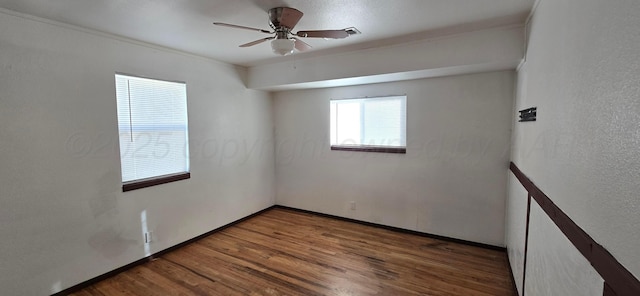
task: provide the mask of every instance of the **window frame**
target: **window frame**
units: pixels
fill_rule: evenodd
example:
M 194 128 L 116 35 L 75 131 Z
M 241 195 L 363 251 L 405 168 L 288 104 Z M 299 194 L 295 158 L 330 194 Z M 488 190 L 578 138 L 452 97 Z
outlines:
M 408 98 L 406 94 L 399 95 L 372 96 L 351 98 L 329 99 L 329 114 L 330 112 L 329 121 L 329 136 L 330 150 L 337 151 L 345 151 L 368 152 L 402 154 L 406 154 L 406 146 L 407 126 L 406 122 L 407 116 L 407 102 Z M 355 144 L 351 145 L 337 144 L 332 144 L 333 139 L 331 137 L 332 132 L 331 129 L 332 125 L 331 120 L 331 103 L 335 101 L 347 101 L 366 100 L 370 100 L 390 98 L 391 97 L 403 97 L 404 104 L 403 107 L 404 113 L 402 117 L 403 121 L 401 127 L 403 130 L 405 141 L 404 146 L 369 145 Z
M 190 179 L 191 175 L 190 171 L 191 167 L 191 164 L 189 152 L 189 139 L 188 108 L 187 83 L 183 81 L 161 79 L 138 75 L 120 72 L 115 72 L 114 81 L 117 85 L 117 77 L 120 76 L 145 79 L 163 82 L 175 83 L 180 84 L 184 84 L 185 98 L 185 115 L 186 123 L 185 121 L 186 129 L 185 142 L 187 171 L 155 176 L 127 181 L 122 181 L 123 176 L 122 173 L 122 155 L 120 149 L 120 126 L 118 122 L 118 147 L 120 163 L 121 167 L 120 171 L 121 175 L 120 177 L 122 184 L 122 192 L 130 191 L 183 180 Z M 117 92 L 115 96 L 117 103 L 118 99 Z M 115 117 L 119 120 L 120 120 L 118 116 Z
M 122 191 L 125 192 L 143 188 L 169 183 L 182 180 L 189 179 L 191 176 L 189 171 L 184 173 L 179 173 L 159 176 L 142 179 L 135 180 L 124 182 L 122 184 Z

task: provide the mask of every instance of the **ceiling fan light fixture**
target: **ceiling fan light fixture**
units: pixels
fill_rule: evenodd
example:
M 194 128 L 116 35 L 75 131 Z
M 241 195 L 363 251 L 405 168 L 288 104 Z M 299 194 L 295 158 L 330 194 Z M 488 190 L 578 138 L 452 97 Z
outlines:
M 268 30 L 219 22 L 214 22 L 215 25 L 238 29 L 248 30 L 273 35 L 270 37 L 262 38 L 254 41 L 239 45 L 241 48 L 250 47 L 271 40 L 271 47 L 273 52 L 278 55 L 284 56 L 292 54 L 296 50 L 303 52 L 309 50 L 313 47 L 298 38 L 314 38 L 337 39 L 343 39 L 355 34 L 360 34 L 360 31 L 353 27 L 339 30 L 311 30 L 292 32 L 293 29 L 302 17 L 303 13 L 296 9 L 288 7 L 276 7 L 268 10 L 269 20 L 269 25 L 272 30 Z
M 274 53 L 283 56 L 288 55 L 293 53 L 295 46 L 295 40 L 291 39 L 275 39 L 271 41 L 271 46 Z

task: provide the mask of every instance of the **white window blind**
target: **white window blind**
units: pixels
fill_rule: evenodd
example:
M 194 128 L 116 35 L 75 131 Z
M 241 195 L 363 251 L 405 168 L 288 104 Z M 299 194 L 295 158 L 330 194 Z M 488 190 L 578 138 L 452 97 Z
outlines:
M 189 172 L 186 88 L 186 83 L 172 82 L 115 74 L 116 87 L 117 109 L 121 162 L 123 183 L 140 180 Z
M 390 96 L 385 97 L 332 100 L 330 102 L 330 137 L 332 146 L 363 146 L 386 147 L 406 147 L 406 96 Z

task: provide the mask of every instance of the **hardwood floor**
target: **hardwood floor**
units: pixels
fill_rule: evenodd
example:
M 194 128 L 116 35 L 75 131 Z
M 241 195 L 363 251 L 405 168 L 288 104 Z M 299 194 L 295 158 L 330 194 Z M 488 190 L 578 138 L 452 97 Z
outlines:
M 505 252 L 501 252 L 373 227 L 291 210 L 277 208 L 225 229 L 205 238 L 91 286 L 72 295 L 361 295 L 514 295 Z

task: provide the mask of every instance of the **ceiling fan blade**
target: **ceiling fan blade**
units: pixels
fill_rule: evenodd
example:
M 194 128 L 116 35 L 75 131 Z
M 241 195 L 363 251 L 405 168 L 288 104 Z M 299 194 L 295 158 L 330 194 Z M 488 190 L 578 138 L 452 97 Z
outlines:
M 244 44 L 243 44 L 238 47 L 248 47 L 256 45 L 264 42 L 268 40 L 274 39 L 276 37 L 269 37 L 265 38 L 257 40 Z
M 213 25 L 224 26 L 234 28 L 242 29 L 260 32 L 270 34 L 274 33 L 273 32 L 262 29 L 250 27 L 243 26 L 230 24 L 218 22 L 214 22 Z
M 314 30 L 312 31 L 299 31 L 295 34 L 299 37 L 320 38 L 342 39 L 345 38 L 349 36 L 349 33 L 344 30 Z
M 278 27 L 283 26 L 289 29 L 293 29 L 302 17 L 303 13 L 296 9 L 288 7 L 277 7 L 269 10 L 269 17 L 271 24 L 277 28 Z
M 310 45 L 299 39 L 294 37 L 290 37 L 295 40 L 295 48 L 299 51 L 303 52 L 304 51 L 310 50 L 312 48 Z

